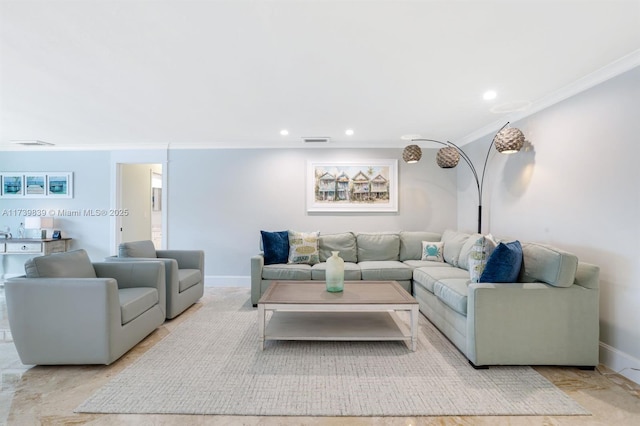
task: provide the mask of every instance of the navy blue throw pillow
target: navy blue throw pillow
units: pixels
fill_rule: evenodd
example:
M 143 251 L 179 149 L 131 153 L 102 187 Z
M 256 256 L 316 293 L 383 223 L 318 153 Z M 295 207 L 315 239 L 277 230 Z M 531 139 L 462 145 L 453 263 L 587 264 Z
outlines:
M 499 243 L 490 256 L 480 277 L 479 282 L 501 283 L 516 283 L 521 269 L 523 256 L 522 249 L 520 242 L 516 240 L 508 243 Z
M 288 231 L 275 232 L 261 231 L 264 255 L 264 261 L 265 265 L 287 263 L 289 254 L 289 246 Z

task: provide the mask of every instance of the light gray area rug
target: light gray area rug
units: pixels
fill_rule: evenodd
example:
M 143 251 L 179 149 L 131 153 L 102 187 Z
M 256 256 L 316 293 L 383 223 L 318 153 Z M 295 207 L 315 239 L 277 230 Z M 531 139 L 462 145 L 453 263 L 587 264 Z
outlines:
M 474 370 L 455 347 L 421 315 L 418 350 L 412 353 L 403 342 L 268 342 L 263 352 L 258 345 L 257 310 L 251 307 L 248 289 L 216 293 L 216 300 L 209 302 L 77 408 L 76 412 L 103 413 L 162 413 L 187 414 L 318 416 L 424 416 L 447 415 L 584 415 L 590 413 L 530 367 L 495 367 L 485 370 Z

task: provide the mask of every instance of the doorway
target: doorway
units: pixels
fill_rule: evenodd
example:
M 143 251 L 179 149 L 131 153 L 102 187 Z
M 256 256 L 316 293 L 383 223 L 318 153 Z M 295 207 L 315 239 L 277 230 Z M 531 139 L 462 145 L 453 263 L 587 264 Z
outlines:
M 134 164 L 119 164 L 119 174 L 120 178 L 118 208 L 123 214 L 120 219 L 117 243 L 133 241 L 148 240 L 153 241 L 156 249 L 162 248 L 162 164 L 142 163 Z
M 160 248 L 165 249 L 168 245 L 168 194 L 169 148 L 164 149 L 126 150 L 116 150 L 111 152 L 111 180 L 110 209 L 125 212 L 125 207 L 130 210 L 127 216 L 121 215 L 110 215 L 110 232 L 109 243 L 111 255 L 118 255 L 118 245 L 125 240 L 130 241 L 142 238 L 154 241 L 154 227 L 156 228 L 155 241 L 160 240 Z M 135 205 L 138 200 L 134 194 L 136 190 L 143 194 L 138 196 L 141 202 L 140 206 Z M 159 189 L 160 195 L 153 198 L 154 187 Z M 159 177 L 160 182 L 155 181 Z

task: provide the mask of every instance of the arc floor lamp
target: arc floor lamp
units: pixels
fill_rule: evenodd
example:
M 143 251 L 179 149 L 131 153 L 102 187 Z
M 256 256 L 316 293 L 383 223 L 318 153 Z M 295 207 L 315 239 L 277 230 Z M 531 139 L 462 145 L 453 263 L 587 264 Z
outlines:
M 464 160 L 470 168 L 475 179 L 478 193 L 478 233 L 481 233 L 482 215 L 482 198 L 484 177 L 489 156 L 492 146 L 495 146 L 496 150 L 503 154 L 510 154 L 518 152 L 524 146 L 525 138 L 521 130 L 514 128 L 508 127 L 509 121 L 494 136 L 487 152 L 482 170 L 482 175 L 479 176 L 469 156 L 457 145 L 449 141 L 445 142 L 431 139 L 421 138 L 411 139 L 411 142 L 431 142 L 446 146 L 438 150 L 436 157 L 437 164 L 442 168 L 455 168 L 459 162 L 460 158 Z M 419 161 L 422 155 L 422 149 L 416 144 L 412 144 L 405 147 L 403 151 L 403 160 L 408 163 L 415 163 Z

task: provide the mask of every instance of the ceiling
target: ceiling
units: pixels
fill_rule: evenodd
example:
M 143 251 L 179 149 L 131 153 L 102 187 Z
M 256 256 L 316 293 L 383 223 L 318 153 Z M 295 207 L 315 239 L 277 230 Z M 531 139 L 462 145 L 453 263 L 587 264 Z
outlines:
M 91 149 L 145 147 L 304 147 L 301 137 L 332 137 L 323 147 L 401 147 L 407 143 L 399 138 L 408 134 L 462 143 L 496 130 L 506 121 L 573 90 L 640 63 L 640 1 L 518 0 L 470 1 L 299 1 L 132 0 L 36 1 L 0 0 L 0 150 L 14 149 L 13 140 L 40 140 L 56 144 L 56 149 Z M 482 100 L 484 91 L 494 89 L 498 96 L 492 101 Z M 354 129 L 352 137 L 345 134 L 347 128 Z

